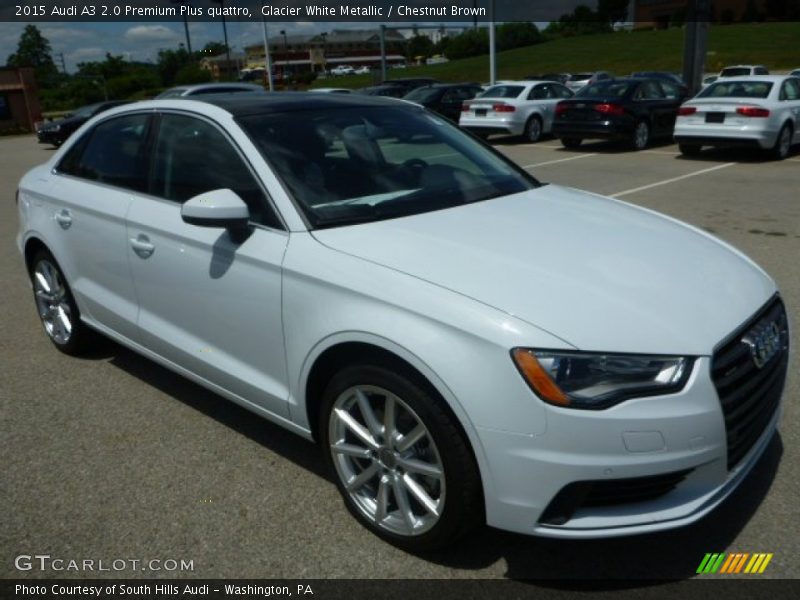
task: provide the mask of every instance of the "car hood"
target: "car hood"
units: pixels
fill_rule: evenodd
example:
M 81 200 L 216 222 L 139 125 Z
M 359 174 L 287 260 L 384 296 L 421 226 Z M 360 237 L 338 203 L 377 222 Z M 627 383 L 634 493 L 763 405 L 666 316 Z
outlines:
M 523 193 L 449 209 L 373 223 L 313 231 L 313 235 L 328 247 L 417 277 L 510 314 L 556 336 L 580 350 L 706 355 L 775 293 L 775 283 L 751 261 L 736 250 L 702 232 L 670 218 L 615 200 L 551 184 Z

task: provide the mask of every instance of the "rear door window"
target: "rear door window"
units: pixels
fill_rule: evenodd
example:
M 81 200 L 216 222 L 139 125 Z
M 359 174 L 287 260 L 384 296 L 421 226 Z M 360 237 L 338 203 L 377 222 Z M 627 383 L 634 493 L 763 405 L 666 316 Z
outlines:
M 143 114 L 135 114 L 116 117 L 100 123 L 69 151 L 56 169 L 60 172 L 85 179 L 136 191 L 147 191 L 147 163 L 145 155 L 146 140 L 150 117 Z

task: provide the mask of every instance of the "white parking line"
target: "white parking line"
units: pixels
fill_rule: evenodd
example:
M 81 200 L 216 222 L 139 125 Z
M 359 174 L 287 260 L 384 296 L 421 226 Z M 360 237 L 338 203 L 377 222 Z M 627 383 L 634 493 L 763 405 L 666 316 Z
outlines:
M 703 174 L 729 167 L 738 164 L 734 162 L 731 162 L 686 174 L 681 176 L 668 179 L 643 186 L 623 191 L 609 195 L 612 197 L 618 197 L 664 185 Z
M 527 169 L 547 165 L 569 161 L 575 160 L 579 159 L 593 156 L 597 156 L 597 153 L 588 153 L 566 158 L 547 161 L 529 165 L 522 166 L 523 169 Z

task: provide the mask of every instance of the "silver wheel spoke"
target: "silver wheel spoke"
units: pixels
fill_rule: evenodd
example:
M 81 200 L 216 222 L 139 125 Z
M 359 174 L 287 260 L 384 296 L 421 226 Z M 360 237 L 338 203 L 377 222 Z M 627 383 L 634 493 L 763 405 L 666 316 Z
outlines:
M 442 479 L 442 470 L 436 465 L 415 459 L 397 458 L 398 465 L 408 471 L 438 479 Z
M 34 275 L 36 282 L 43 291 L 49 294 L 53 291 L 49 283 L 43 273 L 37 270 Z
M 427 432 L 424 426 L 420 422 L 409 433 L 400 438 L 396 446 L 399 452 L 404 452 L 427 435 Z
M 416 519 L 411 508 L 406 488 L 399 476 L 394 476 L 392 482 L 392 486 L 395 499 L 400 513 L 409 531 L 410 532 L 414 530 Z
M 384 411 L 384 423 L 383 428 L 385 441 L 391 448 L 394 444 L 396 435 L 397 435 L 395 422 L 396 408 L 396 404 L 394 398 L 387 396 Z
M 63 306 L 59 306 L 56 313 L 56 317 L 60 322 L 62 330 L 68 335 L 71 334 L 72 328 L 71 322 Z
M 376 450 L 380 446 L 377 442 L 364 427 L 353 418 L 348 412 L 343 409 L 336 409 L 335 411 L 338 418 L 368 447 Z
M 348 491 L 353 492 L 361 488 L 378 473 L 380 467 L 377 464 L 373 463 L 358 475 L 351 479 L 346 485 Z
M 356 398 L 360 411 L 369 430 L 373 437 L 377 438 L 381 435 L 382 429 L 381 425 L 376 416 L 365 393 L 360 390 L 356 390 Z
M 386 517 L 388 513 L 388 504 L 390 488 L 390 484 L 388 475 L 383 475 L 380 480 L 376 500 L 376 508 L 375 519 L 377 523 L 382 522 Z
M 371 451 L 367 448 L 366 448 L 352 444 L 341 442 L 340 443 L 332 444 L 331 447 L 334 452 L 345 455 L 360 458 L 369 459 L 371 455 Z
M 430 513 L 438 517 L 438 505 L 427 493 L 409 474 L 405 474 L 402 478 L 403 483 L 408 490 L 425 508 Z

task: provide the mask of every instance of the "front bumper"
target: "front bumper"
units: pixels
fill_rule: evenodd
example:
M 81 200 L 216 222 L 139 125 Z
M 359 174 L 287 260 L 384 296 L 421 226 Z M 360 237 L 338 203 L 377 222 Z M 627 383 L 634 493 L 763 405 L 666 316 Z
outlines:
M 477 428 L 493 477 L 494 495 L 486 500 L 488 525 L 517 532 L 557 538 L 601 538 L 646 533 L 683 526 L 698 520 L 712 510 L 738 486 L 766 448 L 776 429 L 781 410 L 777 409 L 757 441 L 735 468 L 728 470 L 725 422 L 717 393 L 710 374 L 710 358 L 703 357 L 696 360 L 691 378 L 684 390 L 674 395 L 629 400 L 604 411 L 582 411 L 547 406 L 547 429 L 542 435 L 530 436 Z M 564 522 L 552 521 L 547 510 L 562 490 L 576 482 L 609 482 L 680 473 L 687 472 L 674 488 L 655 498 L 642 501 L 581 506 Z
M 38 144 L 39 143 L 57 145 L 63 143 L 62 135 L 63 135 L 60 131 L 48 130 L 44 130 L 40 129 L 37 133 Z

